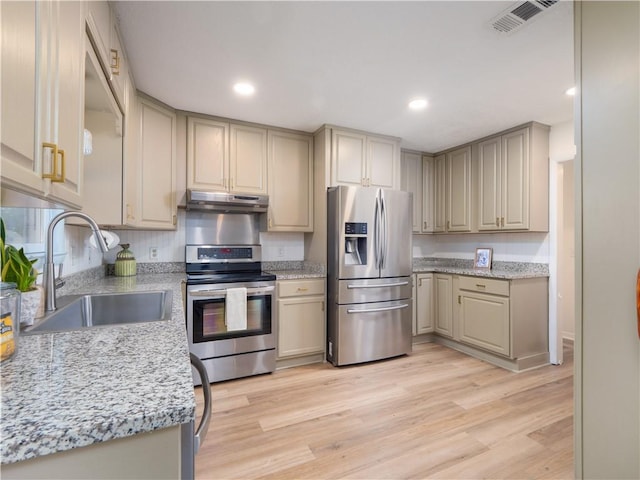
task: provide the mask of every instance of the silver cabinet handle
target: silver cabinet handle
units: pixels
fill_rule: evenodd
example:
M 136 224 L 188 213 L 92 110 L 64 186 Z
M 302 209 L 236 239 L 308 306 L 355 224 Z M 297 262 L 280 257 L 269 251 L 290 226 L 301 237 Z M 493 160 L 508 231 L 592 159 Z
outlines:
M 200 376 L 204 395 L 204 410 L 202 418 L 198 426 L 194 436 L 194 454 L 196 454 L 201 446 L 204 442 L 209 426 L 212 411 L 210 385 L 206 368 L 201 360 L 197 356 L 190 352 L 190 358 L 191 364 L 198 372 Z
M 351 314 L 356 313 L 371 313 L 388 311 L 397 310 L 406 308 L 410 305 L 407 304 L 400 305 L 387 307 L 383 307 L 368 309 L 347 309 L 347 313 Z
M 405 286 L 409 284 L 407 281 L 403 281 L 405 282 L 392 283 L 382 284 L 372 284 L 362 285 L 348 284 L 347 287 L 348 289 L 371 288 L 390 287 Z

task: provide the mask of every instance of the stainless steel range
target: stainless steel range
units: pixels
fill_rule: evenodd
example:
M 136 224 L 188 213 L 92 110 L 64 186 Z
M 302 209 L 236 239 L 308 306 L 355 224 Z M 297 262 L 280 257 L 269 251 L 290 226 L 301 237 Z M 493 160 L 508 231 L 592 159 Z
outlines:
M 186 220 L 187 244 L 185 248 L 186 268 L 186 314 L 189 348 L 205 365 L 210 381 L 216 382 L 258 374 L 274 372 L 275 368 L 275 336 L 273 322 L 275 275 L 262 273 L 261 250 L 259 241 L 258 214 L 234 214 L 199 212 L 188 212 Z M 200 385 L 200 380 L 194 376 L 194 385 Z

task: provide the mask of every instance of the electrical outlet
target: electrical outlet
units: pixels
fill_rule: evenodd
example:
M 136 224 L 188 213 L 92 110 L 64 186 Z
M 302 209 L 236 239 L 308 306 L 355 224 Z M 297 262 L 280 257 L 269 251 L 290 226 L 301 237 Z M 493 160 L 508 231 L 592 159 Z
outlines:
M 149 250 L 149 258 L 152 260 L 157 260 L 158 258 L 158 247 L 150 247 Z
M 277 252 L 278 259 L 279 258 L 283 258 L 284 256 L 284 247 L 280 246 L 282 247 L 278 247 Z

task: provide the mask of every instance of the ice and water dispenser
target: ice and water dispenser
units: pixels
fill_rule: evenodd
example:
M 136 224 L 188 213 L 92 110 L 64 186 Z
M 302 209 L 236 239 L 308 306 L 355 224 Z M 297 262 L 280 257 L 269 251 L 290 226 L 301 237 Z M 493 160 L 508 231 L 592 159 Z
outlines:
M 344 261 L 345 265 L 367 265 L 367 222 L 345 222 L 344 253 L 345 256 Z

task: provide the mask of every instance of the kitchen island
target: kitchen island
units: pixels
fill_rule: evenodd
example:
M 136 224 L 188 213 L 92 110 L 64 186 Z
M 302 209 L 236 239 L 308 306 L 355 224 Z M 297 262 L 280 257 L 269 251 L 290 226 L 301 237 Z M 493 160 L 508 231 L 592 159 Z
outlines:
M 171 428 L 194 421 L 195 415 L 195 401 L 184 319 L 181 284 L 185 274 L 145 274 L 132 277 L 108 277 L 78 288 L 68 294 L 172 290 L 172 315 L 170 320 L 87 328 L 81 330 L 20 336 L 17 355 L 2 364 L 2 392 L 1 453 L 3 476 L 23 462 L 70 450 Z

